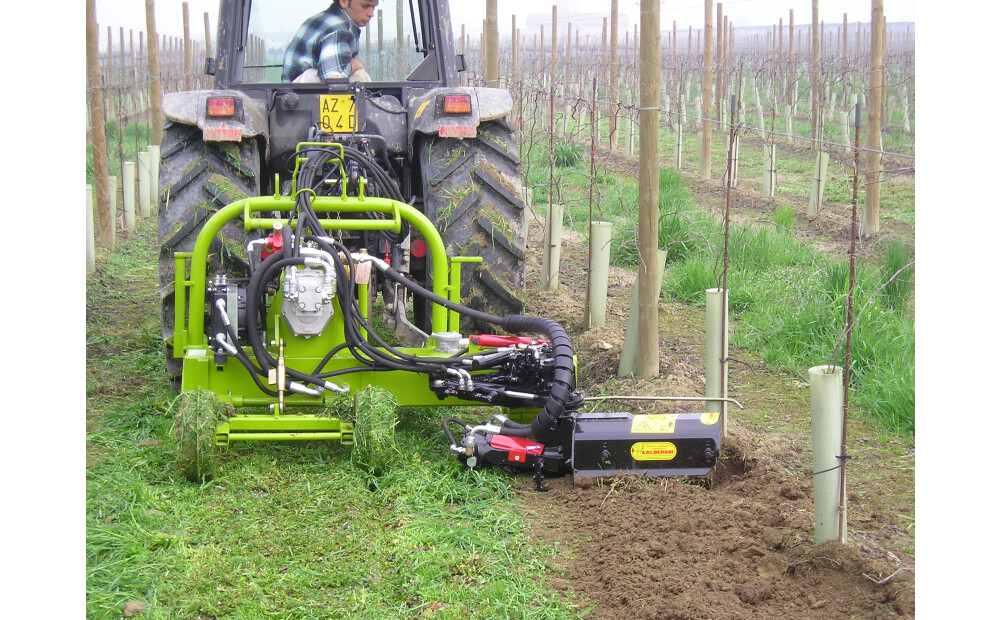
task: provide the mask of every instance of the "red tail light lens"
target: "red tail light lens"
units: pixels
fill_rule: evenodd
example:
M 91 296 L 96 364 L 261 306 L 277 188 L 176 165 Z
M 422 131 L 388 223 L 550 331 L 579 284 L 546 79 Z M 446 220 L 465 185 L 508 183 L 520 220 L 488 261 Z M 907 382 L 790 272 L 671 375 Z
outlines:
M 444 112 L 448 114 L 467 114 L 471 112 L 471 95 L 448 95 L 444 97 Z
M 231 98 L 213 98 L 207 100 L 207 110 L 208 116 L 215 117 L 233 116 L 235 112 L 235 100 Z

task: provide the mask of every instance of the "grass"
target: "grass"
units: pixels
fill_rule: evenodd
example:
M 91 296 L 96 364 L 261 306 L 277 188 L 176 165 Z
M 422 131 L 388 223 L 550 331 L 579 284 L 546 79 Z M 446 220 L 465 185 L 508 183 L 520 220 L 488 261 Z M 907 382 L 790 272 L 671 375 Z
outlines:
M 473 472 L 450 458 L 440 422 L 455 411 L 396 409 L 373 391 L 359 407 L 359 417 L 380 424 L 369 454 L 392 453 L 374 468 L 353 458 L 349 448 L 323 442 L 235 444 L 220 450 L 215 478 L 203 484 L 187 483 L 176 470 L 170 433 L 174 398 L 163 369 L 156 273 L 155 218 L 144 218 L 136 232 L 122 236 L 117 250 L 104 256 L 87 283 L 87 392 L 88 414 L 86 491 L 86 605 L 88 618 L 120 618 L 126 601 L 144 600 L 148 618 L 266 618 L 391 618 L 430 615 L 449 618 L 570 618 L 575 612 L 545 587 L 546 562 L 555 551 L 528 544 L 524 520 L 514 506 L 512 479 L 502 471 Z M 463 411 L 464 416 L 478 419 L 486 414 Z M 385 422 L 390 416 L 398 421 L 393 430 Z

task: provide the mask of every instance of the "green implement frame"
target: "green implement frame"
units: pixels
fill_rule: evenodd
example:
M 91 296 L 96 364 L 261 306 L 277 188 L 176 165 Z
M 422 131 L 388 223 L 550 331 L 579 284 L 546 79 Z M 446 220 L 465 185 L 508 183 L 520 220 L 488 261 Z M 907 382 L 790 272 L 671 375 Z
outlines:
M 226 223 L 241 217 L 246 230 L 272 230 L 276 224 L 295 226 L 295 193 L 289 196 L 279 195 L 247 198 L 222 207 L 204 224 L 192 252 L 175 252 L 175 329 L 172 342 L 174 355 L 183 361 L 181 392 L 205 390 L 214 394 L 220 403 L 230 405 L 238 412 L 218 424 L 214 437 L 216 446 L 244 440 L 332 440 L 347 444 L 353 443 L 352 423 L 340 419 L 345 400 L 341 394 L 327 391 L 318 396 L 289 392 L 285 387 L 284 369 L 288 367 L 325 373 L 350 369 L 336 378 L 352 394 L 372 385 L 392 390 L 400 406 L 459 406 L 482 405 L 450 397 L 442 400 L 430 390 L 427 375 L 399 370 L 367 371 L 346 348 L 330 356 L 329 352 L 344 341 L 345 318 L 336 308 L 330 322 L 319 336 L 295 336 L 281 315 L 280 298 L 267 309 L 266 349 L 280 363 L 267 382 L 280 394 L 276 398 L 261 391 L 246 368 L 231 355 L 219 365 L 205 332 L 206 273 L 211 243 Z M 432 222 L 417 209 L 401 202 L 379 197 L 313 196 L 310 202 L 326 230 L 372 231 L 383 230 L 400 231 L 404 221 L 425 240 L 431 259 L 433 293 L 460 304 L 461 263 L 480 261 L 479 257 L 453 257 L 448 261 L 441 238 Z M 431 318 L 432 332 L 459 332 L 459 313 L 434 303 Z M 427 357 L 452 355 L 436 351 L 433 336 L 425 348 L 398 348 L 403 353 Z M 359 299 L 368 299 L 368 283 L 356 283 Z M 241 413 L 240 408 L 268 408 L 269 413 Z M 382 213 L 379 219 L 351 217 L 363 213 Z M 293 412 L 301 408 L 315 409 L 318 413 Z M 242 348 L 252 360 L 254 354 L 248 345 Z M 367 304 L 361 304 L 362 315 L 367 318 Z M 480 349 L 470 343 L 470 353 Z

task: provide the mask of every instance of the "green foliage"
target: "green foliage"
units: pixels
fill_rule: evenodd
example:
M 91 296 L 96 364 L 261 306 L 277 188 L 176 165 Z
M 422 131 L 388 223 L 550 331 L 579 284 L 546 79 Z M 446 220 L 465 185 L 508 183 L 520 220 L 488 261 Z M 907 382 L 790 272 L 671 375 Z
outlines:
M 793 236 L 782 229 L 754 225 L 743 229 L 731 236 L 730 264 L 739 264 L 745 267 L 764 270 L 774 266 L 784 266 L 810 263 L 812 259 L 812 255 L 808 248 L 804 246 Z
M 783 227 L 790 230 L 794 230 L 796 219 L 796 213 L 793 207 L 781 206 L 777 208 L 772 216 L 772 220 L 779 226 Z
M 883 295 L 886 307 L 894 309 L 906 308 L 913 296 L 914 288 L 914 275 L 913 252 L 911 247 L 897 241 L 889 240 L 881 247 L 881 255 L 882 259 L 881 270 L 882 279 L 885 284 Z
M 671 266 L 666 277 L 663 292 L 686 302 L 704 304 L 705 290 L 718 287 L 718 280 L 711 264 L 697 256 L 692 256 L 675 265 Z
M 581 146 L 577 143 L 565 141 L 554 142 L 553 149 L 553 158 L 555 166 L 566 168 L 578 165 L 582 159 L 583 151 Z

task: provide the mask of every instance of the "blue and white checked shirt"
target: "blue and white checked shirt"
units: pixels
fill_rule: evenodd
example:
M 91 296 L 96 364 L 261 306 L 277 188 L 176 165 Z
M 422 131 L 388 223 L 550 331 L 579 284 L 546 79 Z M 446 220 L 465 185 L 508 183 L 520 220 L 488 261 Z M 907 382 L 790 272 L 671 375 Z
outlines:
M 291 82 L 302 73 L 311 68 L 315 68 L 321 79 L 348 78 L 351 74 L 351 60 L 359 54 L 360 28 L 343 10 L 335 0 L 328 9 L 308 19 L 299 29 L 293 38 L 286 51 L 283 62 L 282 82 Z

